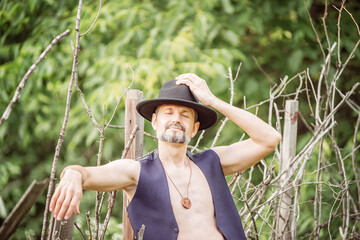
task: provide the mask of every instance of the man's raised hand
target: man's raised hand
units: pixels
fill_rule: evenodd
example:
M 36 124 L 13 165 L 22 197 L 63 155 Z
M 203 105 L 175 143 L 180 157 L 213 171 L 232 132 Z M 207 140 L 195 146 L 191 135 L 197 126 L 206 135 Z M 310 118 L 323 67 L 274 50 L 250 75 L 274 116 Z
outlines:
M 191 90 L 199 100 L 199 101 L 205 105 L 210 106 L 215 103 L 216 99 L 217 99 L 210 90 L 205 80 L 204 80 L 195 74 L 191 73 L 185 73 L 187 74 L 182 74 L 177 77 L 176 78 L 176 84 L 186 84 Z

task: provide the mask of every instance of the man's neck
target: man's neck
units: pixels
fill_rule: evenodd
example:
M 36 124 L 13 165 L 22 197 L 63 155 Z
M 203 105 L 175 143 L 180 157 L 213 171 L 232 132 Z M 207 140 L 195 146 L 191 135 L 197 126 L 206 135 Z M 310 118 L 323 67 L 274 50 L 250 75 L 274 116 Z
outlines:
M 160 141 L 159 139 L 158 146 L 159 157 L 165 168 L 171 168 L 175 167 L 176 168 L 180 168 L 185 166 L 187 161 L 186 153 L 187 149 L 187 144 L 183 144 L 171 143 L 164 141 Z

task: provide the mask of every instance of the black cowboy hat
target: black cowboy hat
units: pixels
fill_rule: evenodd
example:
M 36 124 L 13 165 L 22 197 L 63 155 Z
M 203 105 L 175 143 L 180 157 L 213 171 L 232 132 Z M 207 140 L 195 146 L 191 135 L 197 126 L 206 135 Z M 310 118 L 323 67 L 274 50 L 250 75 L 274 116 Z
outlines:
M 172 104 L 184 106 L 189 107 L 195 110 L 198 114 L 198 121 L 200 122 L 199 131 L 210 127 L 215 124 L 217 120 L 217 116 L 216 112 L 212 109 L 204 105 L 200 104 L 198 100 L 187 85 L 183 84 L 177 85 L 175 79 L 174 79 L 167 82 L 165 82 L 161 88 L 157 99 L 144 100 L 137 104 L 136 108 L 139 114 L 143 116 L 143 117 L 151 122 L 152 116 L 158 106 L 165 104 Z

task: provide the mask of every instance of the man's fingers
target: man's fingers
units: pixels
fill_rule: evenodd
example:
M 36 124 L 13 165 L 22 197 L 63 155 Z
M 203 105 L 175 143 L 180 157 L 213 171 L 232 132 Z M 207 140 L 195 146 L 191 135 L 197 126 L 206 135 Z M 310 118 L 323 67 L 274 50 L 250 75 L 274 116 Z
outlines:
M 54 213 L 54 217 L 56 218 L 57 217 L 62 205 L 65 198 L 65 194 L 64 194 L 60 192 L 60 194 L 58 198 L 56 200 L 53 213 Z
M 62 201 L 61 207 L 57 215 L 56 219 L 59 221 L 61 221 L 65 215 L 65 214 L 68 210 L 70 201 L 71 201 L 71 196 L 67 195 L 63 202 Z
M 65 194 L 60 194 L 60 195 L 56 201 L 55 207 L 53 213 L 54 213 L 54 217 L 57 218 L 59 215 L 59 213 L 63 205 L 63 203 L 65 199 Z
M 52 212 L 54 210 L 55 206 L 56 203 L 60 193 L 59 187 L 58 189 L 57 187 L 51 199 L 50 205 L 49 206 L 49 210 Z
M 186 73 L 188 74 L 182 74 L 175 78 L 178 85 L 181 84 L 185 84 L 189 86 L 190 88 L 190 85 L 194 85 L 200 87 L 201 83 L 203 80 L 195 74 L 191 73 Z
M 177 77 L 176 78 L 176 79 L 185 78 L 198 78 L 198 76 L 196 74 L 192 73 L 184 73 L 186 74 L 182 74 Z
M 191 79 L 184 77 L 177 79 L 176 82 L 177 85 L 184 84 L 191 88 L 195 85 L 194 84 L 191 80 Z
M 176 79 L 176 84 L 186 84 L 199 100 L 201 102 L 205 105 L 210 106 L 215 102 L 215 97 L 210 90 L 205 80 L 196 75 L 192 73 L 186 73 L 188 74 L 183 74 L 178 76 Z
M 74 196 L 71 200 L 71 201 L 65 214 L 65 220 L 69 219 L 75 210 L 76 215 L 77 214 L 81 213 L 79 211 L 79 206 L 81 198 L 82 197 Z

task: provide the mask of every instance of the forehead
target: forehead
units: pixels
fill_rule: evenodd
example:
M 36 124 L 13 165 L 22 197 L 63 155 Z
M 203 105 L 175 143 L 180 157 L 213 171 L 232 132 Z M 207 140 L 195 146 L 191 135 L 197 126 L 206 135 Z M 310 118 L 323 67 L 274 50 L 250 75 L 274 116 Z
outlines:
M 164 104 L 160 106 L 159 106 L 158 110 L 160 111 L 167 110 L 174 110 L 184 112 L 184 111 L 189 112 L 193 112 L 191 113 L 195 114 L 195 110 L 192 108 L 184 106 L 171 104 Z

